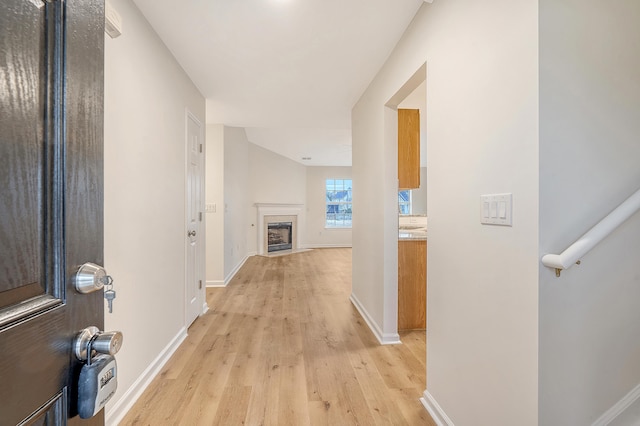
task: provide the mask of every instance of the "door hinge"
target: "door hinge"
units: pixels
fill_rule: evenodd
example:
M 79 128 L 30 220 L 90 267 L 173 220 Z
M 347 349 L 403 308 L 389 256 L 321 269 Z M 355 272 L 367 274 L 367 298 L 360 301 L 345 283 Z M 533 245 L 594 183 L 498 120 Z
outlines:
M 203 213 L 201 212 L 199 212 L 199 221 L 202 221 L 203 219 Z
M 202 289 L 202 280 L 199 280 L 199 289 Z
M 202 153 L 203 151 L 203 144 L 199 144 L 199 152 Z

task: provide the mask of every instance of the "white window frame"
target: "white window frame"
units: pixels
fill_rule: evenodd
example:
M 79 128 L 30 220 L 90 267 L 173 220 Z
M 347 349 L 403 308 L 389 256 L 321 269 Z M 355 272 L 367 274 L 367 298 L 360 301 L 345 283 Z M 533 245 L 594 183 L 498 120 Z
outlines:
M 324 180 L 325 205 L 324 209 L 325 217 L 324 221 L 325 225 L 325 229 L 352 229 L 352 224 L 353 216 L 352 211 L 353 205 L 352 194 L 352 178 L 328 178 Z M 344 191 L 345 190 L 349 190 L 351 193 L 351 199 L 348 201 L 330 201 L 327 196 L 327 189 L 328 181 L 343 181 L 342 187 Z M 330 205 L 334 205 L 339 206 L 343 205 L 346 206 L 350 206 L 350 219 L 347 221 L 342 221 L 342 224 L 336 224 L 335 222 L 330 225 L 329 220 L 327 213 Z M 344 181 L 349 181 L 351 184 L 347 189 L 345 189 L 345 185 Z M 338 212 L 334 213 L 338 215 Z
M 413 194 L 412 190 L 401 190 L 403 191 L 398 191 L 398 213 L 401 215 L 411 215 L 412 213 L 413 202 L 412 197 L 413 199 Z M 400 197 L 400 192 L 408 192 L 409 196 L 409 200 L 406 202 L 401 202 Z M 407 205 L 408 207 L 408 213 L 403 213 L 402 210 L 402 205 Z

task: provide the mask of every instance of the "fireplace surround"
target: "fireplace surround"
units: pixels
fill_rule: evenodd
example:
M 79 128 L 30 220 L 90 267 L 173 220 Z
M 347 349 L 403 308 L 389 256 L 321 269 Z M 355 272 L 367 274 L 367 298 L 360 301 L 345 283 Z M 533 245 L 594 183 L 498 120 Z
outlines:
M 298 204 L 256 203 L 257 213 L 257 254 L 262 255 L 285 253 L 289 250 L 295 252 L 301 248 L 302 226 L 297 225 L 304 223 L 303 220 L 304 205 Z M 269 243 L 269 224 L 275 223 L 291 223 L 291 248 L 283 249 L 269 252 L 268 241 Z

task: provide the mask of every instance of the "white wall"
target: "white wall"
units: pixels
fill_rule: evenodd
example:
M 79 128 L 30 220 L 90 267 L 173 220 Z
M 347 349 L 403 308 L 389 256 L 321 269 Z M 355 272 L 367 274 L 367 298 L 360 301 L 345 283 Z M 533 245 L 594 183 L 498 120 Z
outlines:
M 224 253 L 225 247 L 224 240 L 227 236 L 224 228 L 225 220 L 225 195 L 226 191 L 224 178 L 225 172 L 224 159 L 225 153 L 224 126 L 219 124 L 208 124 L 206 138 L 206 204 L 215 205 L 215 212 L 205 212 L 206 222 L 206 282 L 207 286 L 223 286 L 225 275 Z
M 304 204 L 306 191 L 306 167 L 301 164 L 251 143 L 249 147 L 249 159 L 251 198 L 252 203 L 294 203 Z
M 325 228 L 326 192 L 326 179 L 352 179 L 351 167 L 325 167 L 315 166 L 313 167 L 306 167 L 306 228 L 304 246 L 317 248 L 324 247 L 335 247 L 339 246 L 350 247 L 352 243 L 352 232 L 351 228 L 344 229 L 336 228 Z
M 540 255 L 560 252 L 640 187 L 640 96 L 639 3 L 635 0 L 600 2 L 593 0 L 541 0 L 540 6 Z M 640 267 L 637 262 L 640 251 L 640 214 L 636 214 L 596 248 L 582 259 L 581 265 L 564 271 L 558 279 L 552 270 L 540 266 L 540 424 L 589 425 L 640 382 Z
M 427 204 L 428 206 L 427 196 L 428 192 L 427 187 L 427 175 L 428 175 L 426 167 L 421 167 L 420 172 L 420 188 L 412 190 L 412 214 L 418 214 L 427 215 Z
M 397 249 L 392 240 L 397 220 L 395 177 L 397 173 L 394 111 L 383 107 L 422 64 L 427 63 L 427 139 L 429 215 L 428 298 L 427 399 L 433 398 L 456 425 L 538 425 L 537 400 L 538 302 L 538 121 L 537 0 L 499 0 L 483 1 L 440 1 L 423 5 L 391 56 L 353 109 L 353 161 L 354 197 L 353 260 L 353 294 L 383 334 L 394 332 L 396 305 L 389 303 L 397 286 Z M 479 223 L 479 198 L 480 194 L 510 192 L 514 195 L 514 227 L 485 227 Z
M 224 126 L 224 144 L 225 148 L 224 161 L 224 185 L 225 189 L 224 208 L 224 229 L 225 233 L 224 244 L 224 274 L 226 283 L 242 264 L 249 254 L 247 235 L 255 218 L 249 217 L 250 209 L 249 186 L 249 143 L 244 129 Z
M 185 309 L 185 237 L 186 229 L 185 206 L 185 108 L 189 109 L 203 124 L 205 117 L 205 100 L 130 0 L 112 0 L 113 5 L 123 18 L 124 31 L 121 37 L 112 40 L 106 36 L 105 49 L 105 141 L 104 145 L 105 179 L 105 267 L 114 278 L 117 296 L 113 304 L 113 314 L 105 313 L 105 327 L 111 330 L 121 330 L 124 334 L 124 344 L 118 355 L 118 391 L 107 407 L 107 422 L 114 421 L 115 409 L 126 409 L 139 382 L 146 370 L 169 344 L 184 333 Z

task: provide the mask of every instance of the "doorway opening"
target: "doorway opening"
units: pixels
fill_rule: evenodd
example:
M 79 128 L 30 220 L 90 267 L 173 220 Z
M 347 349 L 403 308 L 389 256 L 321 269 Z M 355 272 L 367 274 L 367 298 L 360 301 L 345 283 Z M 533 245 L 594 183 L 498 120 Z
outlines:
M 384 293 L 391 298 L 397 297 L 396 301 L 388 300 L 388 306 L 397 308 L 396 312 L 391 311 L 390 316 L 396 318 L 399 338 L 404 344 L 414 340 L 417 332 L 426 343 L 427 311 L 427 171 L 426 121 L 427 76 L 425 63 L 415 72 L 386 104 L 385 121 L 386 144 L 397 156 L 397 184 L 398 219 L 396 223 L 384 224 L 389 227 L 396 226 L 398 231 L 397 262 L 397 281 L 388 283 L 389 291 Z M 390 288 L 394 283 L 396 288 Z

